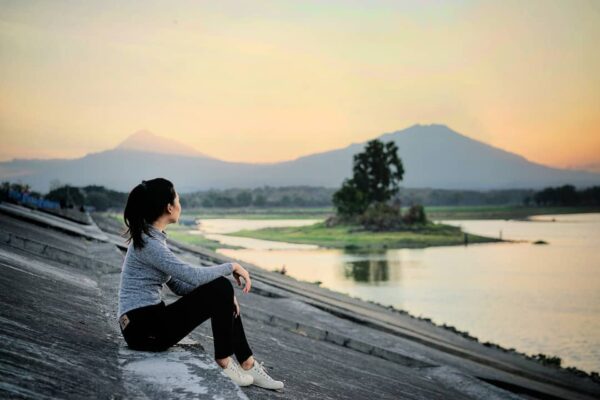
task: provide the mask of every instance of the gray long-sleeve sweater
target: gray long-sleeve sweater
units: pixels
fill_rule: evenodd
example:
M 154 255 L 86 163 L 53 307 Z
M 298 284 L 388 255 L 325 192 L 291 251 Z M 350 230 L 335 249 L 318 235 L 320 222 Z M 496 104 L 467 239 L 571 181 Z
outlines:
M 184 295 L 192 291 L 195 287 L 211 281 L 219 277 L 231 274 L 233 270 L 233 263 L 226 263 L 209 267 L 193 266 L 178 258 L 166 245 L 167 234 L 152 225 L 148 225 L 150 236 L 142 233 L 145 244 L 142 249 L 135 249 L 132 241 L 129 246 L 122 267 L 119 293 L 118 318 L 123 314 L 133 309 L 145 306 L 158 304 L 162 301 L 160 293 L 164 283 L 177 295 Z

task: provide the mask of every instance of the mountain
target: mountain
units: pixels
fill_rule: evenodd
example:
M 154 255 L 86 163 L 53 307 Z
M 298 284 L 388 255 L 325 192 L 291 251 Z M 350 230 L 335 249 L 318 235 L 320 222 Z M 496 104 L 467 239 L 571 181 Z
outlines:
M 566 169 L 580 170 L 584 170 L 592 172 L 596 172 L 600 173 L 600 162 L 593 162 L 591 163 L 587 163 L 576 165 L 567 166 Z
M 137 151 L 179 155 L 212 158 L 207 156 L 191 147 L 174 140 L 158 136 L 147 130 L 140 130 L 131 135 L 118 145 L 115 149 L 128 150 L 133 150 Z
M 18 159 L 0 163 L 0 179 L 28 183 L 36 191 L 47 192 L 51 181 L 57 178 L 60 182 L 80 186 L 91 184 L 102 185 L 115 190 L 128 191 L 143 179 L 162 177 L 170 179 L 181 192 L 214 188 L 304 185 L 332 187 L 339 187 L 345 178 L 351 177 L 353 156 L 364 148 L 366 142 L 354 143 L 342 148 L 309 155 L 285 162 L 257 164 L 229 162 L 206 156 L 185 145 L 144 131 L 134 133 L 115 148 L 75 159 L 37 160 Z M 554 168 L 531 162 L 523 157 L 470 138 L 440 124 L 424 125 L 417 124 L 403 130 L 382 134 L 378 138 L 383 141 L 395 141 L 406 172 L 400 186 L 415 188 L 467 189 L 480 190 L 518 188 L 536 189 L 567 184 L 583 187 L 600 184 L 600 174 L 577 170 Z

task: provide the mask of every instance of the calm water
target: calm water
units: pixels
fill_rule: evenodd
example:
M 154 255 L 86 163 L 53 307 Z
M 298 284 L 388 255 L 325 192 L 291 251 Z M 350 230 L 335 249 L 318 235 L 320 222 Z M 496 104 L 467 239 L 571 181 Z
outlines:
M 250 262 L 269 270 L 278 269 L 285 265 L 289 275 L 302 280 L 322 282 L 322 286 L 354 296 L 405 309 L 412 314 L 431 318 L 435 323 L 446 323 L 469 333 L 482 341 L 489 341 L 530 354 L 544 353 L 561 357 L 564 366 L 574 366 L 587 371 L 600 371 L 600 234 L 600 214 L 539 215 L 531 221 L 484 220 L 442 221 L 449 224 L 460 225 L 468 232 L 490 236 L 533 241 L 541 239 L 547 241 L 549 245 L 534 245 L 529 242 L 433 247 L 422 249 L 398 249 L 369 254 L 354 254 L 348 251 L 324 249 L 314 246 L 229 237 L 223 234 L 241 229 L 257 229 L 269 226 L 283 226 L 311 224 L 319 220 L 203 220 L 199 229 L 209 237 L 222 242 L 247 247 L 241 250 L 219 249 L 220 253 Z

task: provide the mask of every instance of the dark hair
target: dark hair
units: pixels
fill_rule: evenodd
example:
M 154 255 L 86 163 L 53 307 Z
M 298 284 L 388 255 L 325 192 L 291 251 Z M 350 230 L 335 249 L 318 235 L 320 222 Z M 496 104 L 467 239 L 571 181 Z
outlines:
M 169 180 L 162 178 L 156 178 L 139 184 L 129 193 L 124 212 L 124 220 L 125 224 L 128 228 L 123 235 L 130 235 L 126 242 L 129 243 L 133 240 L 134 248 L 141 249 L 145 244 L 142 238 L 142 232 L 152 236 L 147 226 L 152 223 L 164 213 L 168 204 L 174 204 L 176 194 L 174 186 Z

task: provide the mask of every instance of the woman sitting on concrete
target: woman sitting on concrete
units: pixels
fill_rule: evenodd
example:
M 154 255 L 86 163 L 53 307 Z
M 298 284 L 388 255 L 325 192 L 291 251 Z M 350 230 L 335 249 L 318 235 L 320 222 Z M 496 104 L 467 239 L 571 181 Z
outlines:
M 244 279 L 244 294 L 250 291 L 251 281 L 248 271 L 235 262 L 206 267 L 193 266 L 179 259 L 167 246 L 165 228 L 168 224 L 178 222 L 181 210 L 178 194 L 169 180 L 157 178 L 138 184 L 129 194 L 124 213 L 129 245 L 125 258 L 121 274 L 118 317 L 122 334 L 129 347 L 136 350 L 162 351 L 177 343 L 201 323 L 210 317 L 214 340 L 214 356 L 217 363 L 237 385 L 246 386 L 251 384 L 270 389 L 283 389 L 283 382 L 272 379 L 266 372 L 262 364 L 256 361 L 246 339 L 232 282 L 224 276 L 232 274 L 240 288 Z M 176 294 L 182 297 L 167 305 L 162 300 L 160 293 L 164 283 Z M 231 358 L 232 353 L 236 355 L 239 365 Z

